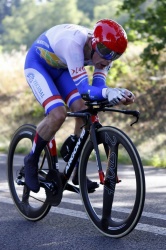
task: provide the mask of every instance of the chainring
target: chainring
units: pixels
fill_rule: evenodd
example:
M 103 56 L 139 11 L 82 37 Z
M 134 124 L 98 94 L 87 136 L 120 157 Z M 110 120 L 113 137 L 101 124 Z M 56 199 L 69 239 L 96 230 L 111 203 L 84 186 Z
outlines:
M 48 174 L 46 176 L 46 181 L 53 184 L 54 187 L 52 191 L 48 190 L 50 189 L 45 189 L 46 193 L 46 203 L 47 203 L 52 206 L 58 206 L 60 203 L 62 198 L 63 188 L 61 179 L 59 171 L 55 170 L 49 170 Z

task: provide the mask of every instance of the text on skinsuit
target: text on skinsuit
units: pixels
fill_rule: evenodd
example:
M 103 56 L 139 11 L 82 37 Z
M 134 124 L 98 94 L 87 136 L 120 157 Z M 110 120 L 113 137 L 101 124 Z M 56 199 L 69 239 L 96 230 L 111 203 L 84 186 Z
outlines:
M 45 47 L 49 48 L 49 44 L 42 40 L 37 40 L 37 43 L 40 44 L 44 45 Z
M 33 83 L 33 85 L 36 89 L 41 98 L 45 95 L 44 94 L 40 86 L 35 78 L 33 73 L 29 73 L 28 75 L 27 73 L 27 79 L 30 85 L 32 85 Z

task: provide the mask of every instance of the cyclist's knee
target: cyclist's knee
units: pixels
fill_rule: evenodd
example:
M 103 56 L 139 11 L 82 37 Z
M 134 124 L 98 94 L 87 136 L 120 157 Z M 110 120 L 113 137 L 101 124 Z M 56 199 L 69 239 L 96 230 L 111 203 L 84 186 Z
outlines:
M 72 112 L 74 112 L 82 110 L 86 108 L 86 107 L 83 100 L 81 99 L 79 99 L 74 102 L 72 104 L 70 108 Z
M 66 118 L 66 108 L 63 106 L 59 106 L 61 107 L 58 107 L 50 111 L 50 113 L 48 115 L 49 122 L 52 124 L 59 124 L 60 127 L 65 120 Z

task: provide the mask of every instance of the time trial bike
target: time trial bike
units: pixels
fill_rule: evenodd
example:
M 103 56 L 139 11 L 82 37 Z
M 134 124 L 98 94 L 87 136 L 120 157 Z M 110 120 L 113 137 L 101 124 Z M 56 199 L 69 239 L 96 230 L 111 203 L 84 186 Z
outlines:
M 84 121 L 80 137 L 74 142 L 74 146 L 68 146 L 66 141 L 63 147 L 62 154 L 65 161 L 65 167 L 63 171 L 59 171 L 55 137 L 50 141 L 41 154 L 38 170 L 38 174 L 40 182 L 40 191 L 36 194 L 29 190 L 25 182 L 24 166 L 22 154 L 30 151 L 35 133 L 36 127 L 30 124 L 25 124 L 18 128 L 12 137 L 8 152 L 7 169 L 8 182 L 11 195 L 18 210 L 25 219 L 32 221 L 36 221 L 40 220 L 46 216 L 52 206 L 57 206 L 61 203 L 65 190 L 81 194 L 82 201 L 89 218 L 96 228 L 103 234 L 110 237 L 117 238 L 123 237 L 132 231 L 137 224 L 141 216 L 143 210 L 145 197 L 145 180 L 143 166 L 138 152 L 135 146 L 129 137 L 121 130 L 116 127 L 110 126 L 102 126 L 98 116 L 99 112 L 109 112 L 107 113 L 117 112 L 135 117 L 133 124 L 137 122 L 139 118 L 139 112 L 135 110 L 124 110 L 112 108 L 107 102 L 97 102 L 85 101 L 87 108 L 79 112 L 68 112 L 67 117 L 81 117 Z M 79 160 L 79 169 L 78 173 L 79 181 L 79 187 L 71 184 L 70 179 L 75 166 Z M 87 186 L 87 176 L 98 183 L 97 188 L 89 190 Z

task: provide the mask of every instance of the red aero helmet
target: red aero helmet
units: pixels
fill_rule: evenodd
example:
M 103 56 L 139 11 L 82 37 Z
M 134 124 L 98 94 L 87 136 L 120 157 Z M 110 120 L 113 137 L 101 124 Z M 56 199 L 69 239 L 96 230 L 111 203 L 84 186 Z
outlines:
M 112 20 L 106 19 L 102 19 L 97 22 L 94 28 L 94 36 L 93 47 L 95 48 L 98 43 L 100 43 L 102 44 L 110 50 L 114 51 L 120 54 L 124 53 L 125 49 L 126 51 L 127 43 L 127 36 L 125 31 L 121 25 L 116 22 Z

